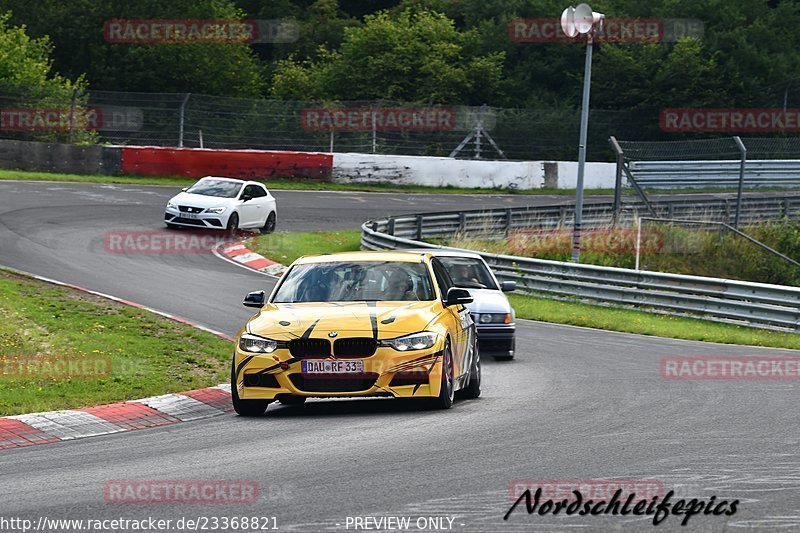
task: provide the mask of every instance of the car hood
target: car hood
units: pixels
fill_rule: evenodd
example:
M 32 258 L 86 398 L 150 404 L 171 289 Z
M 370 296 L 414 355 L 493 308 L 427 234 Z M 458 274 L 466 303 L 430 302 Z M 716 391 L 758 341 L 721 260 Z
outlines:
M 340 336 L 355 335 L 385 339 L 422 331 L 438 314 L 436 302 L 337 302 L 327 303 L 268 304 L 248 323 L 247 330 L 254 334 L 278 340 L 288 340 L 302 336 L 318 338 L 327 336 L 329 332 L 336 331 Z
M 193 194 L 185 192 L 181 192 L 170 200 L 177 205 L 182 205 L 206 208 L 213 207 L 228 206 L 237 199 L 233 198 L 226 198 Z
M 468 289 L 473 298 L 473 302 L 467 305 L 468 310 L 472 313 L 507 313 L 511 312 L 511 307 L 505 294 L 498 290 L 469 288 Z

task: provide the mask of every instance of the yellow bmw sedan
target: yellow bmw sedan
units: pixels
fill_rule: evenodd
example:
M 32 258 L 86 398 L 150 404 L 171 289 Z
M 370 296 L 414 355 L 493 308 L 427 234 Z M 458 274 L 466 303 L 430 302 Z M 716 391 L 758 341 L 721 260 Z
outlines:
M 232 403 L 237 414 L 252 416 L 262 414 L 275 399 L 284 404 L 301 404 L 309 397 L 383 396 L 401 398 L 425 398 L 431 406 L 444 409 L 451 407 L 456 393 L 467 399 L 480 396 L 481 367 L 474 322 L 464 305 L 473 301 L 468 291 L 454 286 L 445 268 L 436 257 L 424 252 L 349 252 L 336 254 L 302 257 L 293 263 L 268 298 L 262 290 L 246 295 L 243 305 L 260 309 L 238 333 L 232 368 Z

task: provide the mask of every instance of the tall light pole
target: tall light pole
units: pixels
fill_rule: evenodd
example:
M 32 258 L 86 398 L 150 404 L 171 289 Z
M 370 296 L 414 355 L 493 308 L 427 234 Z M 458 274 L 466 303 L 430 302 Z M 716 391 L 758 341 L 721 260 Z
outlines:
M 602 29 L 605 17 L 602 13 L 593 12 L 588 4 L 583 3 L 574 8 L 570 6 L 563 11 L 561 18 L 561 25 L 564 32 L 568 37 L 573 38 L 579 35 L 587 35 L 587 42 L 581 114 L 578 169 L 574 226 L 573 230 L 572 257 L 573 262 L 580 262 L 580 245 L 582 225 L 583 196 L 589 109 L 593 36 Z

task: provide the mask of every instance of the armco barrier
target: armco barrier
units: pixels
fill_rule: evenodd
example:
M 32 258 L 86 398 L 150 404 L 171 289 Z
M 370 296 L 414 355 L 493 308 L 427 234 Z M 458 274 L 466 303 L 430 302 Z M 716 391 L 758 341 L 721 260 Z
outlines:
M 639 185 L 643 187 L 656 188 L 718 187 L 737 187 L 741 162 L 737 160 L 709 161 L 630 161 L 630 170 Z M 749 188 L 756 187 L 797 187 L 800 183 L 800 160 L 752 160 L 745 163 L 744 186 Z
M 800 288 L 739 281 L 617 268 L 481 253 L 500 279 L 517 281 L 519 292 L 560 299 L 580 299 L 611 306 L 636 307 L 647 311 L 719 321 L 732 321 L 758 327 L 800 330 Z M 362 226 L 361 248 L 371 250 L 414 248 L 444 248 L 419 241 L 423 238 L 449 236 L 459 232 L 467 234 L 495 234 L 522 227 L 555 227 L 560 219 L 553 214 L 565 214 L 561 207 L 532 207 L 398 216 L 367 222 Z M 771 198 L 774 208 L 769 208 L 764 198 L 752 199 L 743 206 L 743 215 L 750 220 L 773 218 L 786 213 L 797 217 L 800 204 L 800 196 L 780 198 L 783 207 L 779 206 L 776 198 Z M 610 204 L 595 204 L 586 207 L 594 215 L 583 219 L 588 226 L 600 224 L 611 216 Z M 653 204 L 657 211 L 685 211 L 698 203 L 674 200 Z M 724 214 L 726 209 L 723 200 L 708 200 L 703 207 L 706 213 Z
M 267 179 L 302 177 L 316 180 L 331 181 L 333 159 L 331 154 L 279 151 L 235 150 L 219 150 L 184 148 L 136 147 L 122 147 L 121 173 L 128 175 L 165 176 L 171 175 L 197 178 L 209 175 L 258 180 Z

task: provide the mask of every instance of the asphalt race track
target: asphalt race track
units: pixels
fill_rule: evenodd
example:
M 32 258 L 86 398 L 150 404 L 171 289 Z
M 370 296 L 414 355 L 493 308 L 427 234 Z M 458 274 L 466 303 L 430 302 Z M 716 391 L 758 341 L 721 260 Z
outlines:
M 509 363 L 484 362 L 483 396 L 478 400 L 458 403 L 448 412 L 421 411 L 416 404 L 387 400 L 312 401 L 302 407 L 271 406 L 263 418 L 247 419 L 230 415 L 158 428 L 0 452 L 0 515 L 35 518 L 171 518 L 207 516 L 275 516 L 279 531 L 345 531 L 347 516 L 450 517 L 454 531 L 650 530 L 650 517 L 528 516 L 522 506 L 505 522 L 503 516 L 512 504 L 508 486 L 516 480 L 656 480 L 681 497 L 741 501 L 735 516 L 696 516 L 682 529 L 680 517 L 668 516 L 657 531 L 800 530 L 800 437 L 797 381 L 667 381 L 659 375 L 659 359 L 673 355 L 799 355 L 795 352 L 670 340 L 525 321 L 518 326 L 518 359 Z M 208 255 L 126 255 L 106 253 L 102 240 L 106 230 L 160 230 L 164 204 L 177 188 L 47 183 L 0 182 L 0 264 L 129 299 L 233 335 L 251 314 L 239 303 L 247 291 L 271 287 L 270 279 Z M 382 214 L 555 202 L 554 197 L 518 196 L 406 195 L 277 191 L 279 230 L 355 228 L 364 220 Z M 257 481 L 262 498 L 254 505 L 109 505 L 103 501 L 103 484 L 120 479 L 213 479 Z

